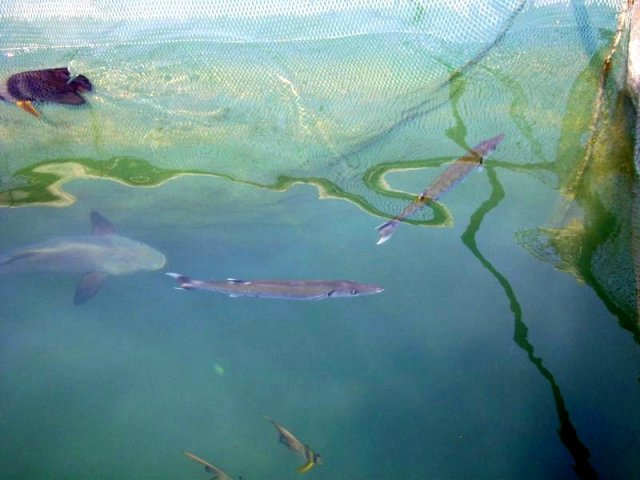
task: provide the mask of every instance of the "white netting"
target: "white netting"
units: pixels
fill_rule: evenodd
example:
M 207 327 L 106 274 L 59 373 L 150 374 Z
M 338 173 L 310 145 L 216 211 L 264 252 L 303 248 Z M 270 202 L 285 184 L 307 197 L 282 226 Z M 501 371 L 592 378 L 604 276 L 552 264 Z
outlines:
M 91 107 L 82 109 L 43 105 L 43 120 L 36 121 L 17 109 L 0 104 L 0 167 L 4 178 L 35 163 L 69 160 L 86 165 L 127 157 L 141 169 L 147 164 L 161 170 L 209 172 L 269 186 L 284 177 L 325 180 L 336 191 L 348 193 L 373 209 L 391 211 L 397 207 L 362 179 L 380 164 L 458 155 L 466 146 L 504 131 L 518 157 L 511 160 L 518 164 L 552 161 L 571 87 L 599 51 L 606 48 L 614 31 L 620 0 L 586 2 L 533 0 L 437 1 L 226 1 L 18 1 L 0 0 L 0 65 L 7 76 L 20 71 L 66 65 L 91 79 L 95 90 L 87 97 Z

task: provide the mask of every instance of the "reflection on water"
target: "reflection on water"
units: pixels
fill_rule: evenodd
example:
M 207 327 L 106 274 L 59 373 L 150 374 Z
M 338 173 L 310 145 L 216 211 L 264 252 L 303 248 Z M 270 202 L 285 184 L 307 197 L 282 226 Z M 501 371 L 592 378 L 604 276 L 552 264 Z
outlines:
M 125 157 L 101 161 L 86 159 L 70 161 L 60 160 L 36 165 L 19 170 L 16 175 L 23 180 L 24 185 L 4 191 L 0 196 L 3 205 L 12 207 L 39 204 L 65 207 L 73 203 L 76 199 L 64 191 L 63 185 L 71 180 L 86 178 L 100 178 L 116 181 L 130 186 L 143 187 L 158 186 L 170 179 L 184 175 L 194 175 L 220 177 L 232 182 L 246 184 L 283 192 L 299 182 L 316 186 L 321 198 L 338 198 L 350 201 L 369 213 L 376 215 L 385 215 L 363 197 L 344 191 L 338 186 L 323 178 L 319 178 L 279 176 L 273 184 L 261 184 L 254 182 L 249 182 L 227 175 L 212 174 L 200 171 L 177 171 L 158 168 L 141 159 Z M 370 189 L 389 196 L 405 200 L 413 198 L 411 194 L 399 192 L 389 192 L 384 178 L 385 174 L 396 169 L 405 170 L 420 168 L 439 167 L 451 158 L 403 162 L 392 162 L 373 167 L 365 173 L 363 181 Z M 427 220 L 412 219 L 406 221 L 417 224 L 442 225 L 449 223 L 449 214 L 444 206 L 434 203 L 427 207 L 431 212 L 431 218 Z
M 463 243 L 467 246 L 478 260 L 499 283 L 508 299 L 514 319 L 514 340 L 519 347 L 525 351 L 529 360 L 548 383 L 551 389 L 560 426 L 558 434 L 562 442 L 572 456 L 575 463 L 573 468 L 579 479 L 589 479 L 598 478 L 596 472 L 589 461 L 589 451 L 579 438 L 572 422 L 560 388 L 553 375 L 543 364 L 543 359 L 535 354 L 535 350 L 528 338 L 529 329 L 524 320 L 523 310 L 508 279 L 495 268 L 488 259 L 484 257 L 477 245 L 475 235 L 480 228 L 484 217 L 492 211 L 505 198 L 505 192 L 493 168 L 488 168 L 487 172 L 492 188 L 492 193 L 489 199 L 478 208 L 471 217 L 471 221 L 462 236 Z
M 89 212 L 97 209 L 119 226 L 121 235 L 146 241 L 167 256 L 166 271 L 185 272 L 197 278 L 352 278 L 386 288 L 380 295 L 325 302 L 292 302 L 178 292 L 164 271 L 124 276 L 103 286 L 101 294 L 80 308 L 68 301 L 77 278 L 46 274 L 2 277 L 0 335 L 0 470 L 6 478 L 179 478 L 203 476 L 180 452 L 190 451 L 246 479 L 294 476 L 295 457 L 277 445 L 265 416 L 276 418 L 320 452 L 324 461 L 307 474 L 332 478 L 630 478 L 639 470 L 638 329 L 632 252 L 635 179 L 630 163 L 629 111 L 612 86 L 604 96 L 599 76 L 616 31 L 615 2 L 487 1 L 480 16 L 472 4 L 401 2 L 394 9 L 345 6 L 312 16 L 262 18 L 257 10 L 248 19 L 206 14 L 194 22 L 145 20 L 137 7 L 115 0 L 124 8 L 59 19 L 78 28 L 66 39 L 17 3 L 0 5 L 1 58 L 10 72 L 63 63 L 88 76 L 96 88 L 84 110 L 43 104 L 41 120 L 0 104 L 0 204 L 11 208 L 0 209 L 0 252 L 85 228 Z M 395 214 L 473 144 L 503 132 L 506 139 L 482 172 L 453 189 L 444 202 L 431 204 L 384 248 L 376 247 L 375 224 Z

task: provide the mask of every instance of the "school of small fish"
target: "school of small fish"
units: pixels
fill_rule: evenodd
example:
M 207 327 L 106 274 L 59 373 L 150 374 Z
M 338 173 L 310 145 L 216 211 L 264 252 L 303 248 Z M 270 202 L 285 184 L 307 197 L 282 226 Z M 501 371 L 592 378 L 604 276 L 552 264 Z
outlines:
M 74 304 L 82 304 L 97 294 L 107 277 L 162 269 L 166 263 L 165 255 L 148 245 L 117 234 L 115 227 L 104 217 L 96 211 L 91 213 L 92 234 L 53 238 L 41 243 L 20 247 L 0 256 L 0 274 L 43 272 L 75 273 L 82 276 L 74 295 Z M 230 278 L 223 280 L 199 280 L 177 273 L 165 273 L 177 280 L 179 290 L 204 290 L 235 297 L 251 297 L 288 300 L 319 300 L 331 298 L 354 297 L 382 293 L 383 287 L 346 280 L 242 280 Z M 91 82 L 83 74 L 72 77 L 68 68 L 62 67 L 16 73 L 0 84 L 0 100 L 10 103 L 37 117 L 42 116 L 33 103 L 54 103 L 66 105 L 83 105 L 86 101 L 82 94 L 94 90 Z M 377 227 L 379 238 L 377 244 L 386 242 L 402 222 L 429 203 L 436 201 L 468 176 L 471 171 L 480 167 L 488 156 L 495 150 L 505 137 L 502 133 L 479 144 L 453 163 L 433 182 L 396 216 Z M 304 474 L 323 461 L 321 456 L 299 440 L 286 428 L 273 420 L 269 419 L 277 431 L 279 442 L 304 459 L 305 463 L 295 470 Z M 188 458 L 203 466 L 206 472 L 213 474 L 213 479 L 228 480 L 232 478 L 221 469 L 188 451 L 183 452 Z

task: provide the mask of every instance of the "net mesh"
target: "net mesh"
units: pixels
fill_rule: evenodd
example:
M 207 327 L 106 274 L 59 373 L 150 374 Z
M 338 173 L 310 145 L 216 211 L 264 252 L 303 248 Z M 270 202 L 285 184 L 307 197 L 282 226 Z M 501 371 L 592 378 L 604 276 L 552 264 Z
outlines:
M 352 200 L 365 210 L 378 215 L 395 213 L 407 198 L 385 186 L 383 171 L 400 168 L 406 161 L 429 169 L 464 153 L 464 149 L 498 133 L 505 132 L 513 166 L 550 163 L 557 153 L 562 121 L 570 112 L 570 93 L 599 52 L 607 48 L 616 26 L 616 15 L 624 1 L 541 0 L 427 1 L 242 1 L 78 1 L 0 0 L 0 62 L 6 75 L 25 70 L 62 66 L 87 76 L 95 86 L 84 108 L 41 105 L 42 118 L 36 120 L 11 105 L 0 105 L 0 201 L 7 206 L 35 203 L 66 204 L 70 198 L 53 195 L 50 182 L 86 175 L 103 176 L 136 185 L 152 185 L 182 173 L 206 173 L 279 189 L 294 181 L 306 181 L 322 186 L 323 192 Z M 433 210 L 426 209 L 424 221 L 440 222 Z

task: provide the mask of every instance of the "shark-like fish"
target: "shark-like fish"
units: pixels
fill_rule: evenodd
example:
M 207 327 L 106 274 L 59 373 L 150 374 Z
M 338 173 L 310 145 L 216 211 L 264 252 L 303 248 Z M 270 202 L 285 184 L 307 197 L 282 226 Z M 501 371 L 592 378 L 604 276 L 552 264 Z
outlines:
M 0 274 L 39 272 L 57 272 L 81 274 L 82 278 L 77 286 L 74 297 L 74 304 L 82 304 L 91 298 L 98 292 L 104 281 L 110 275 L 123 275 L 137 272 L 158 270 L 166 264 L 166 258 L 162 253 L 143 243 L 118 235 L 112 224 L 96 211 L 91 213 L 92 235 L 57 237 L 43 243 L 21 247 L 0 256 Z
M 232 478 L 221 469 L 210 463 L 206 461 L 187 451 L 182 452 L 189 458 L 194 461 L 204 466 L 205 470 L 206 471 L 213 474 L 212 480 L 232 480 Z
M 81 74 L 72 78 L 67 66 L 58 68 L 53 68 L 21 72 L 13 74 L 5 81 L 0 83 L 0 100 L 16 104 L 21 109 L 37 117 L 41 115 L 35 107 L 32 102 L 45 102 L 69 105 L 80 105 L 86 103 L 82 93 L 92 91 L 93 87 L 88 78 Z
M 396 217 L 376 227 L 379 234 L 379 239 L 376 243 L 379 245 L 387 241 L 392 235 L 398 227 L 401 221 L 409 217 L 429 203 L 429 202 L 436 201 L 464 179 L 474 169 L 481 166 L 486 158 L 494 151 L 504 138 L 504 134 L 500 134 L 490 139 L 482 142 L 469 151 L 466 155 L 458 159 L 452 164 L 411 203 L 404 208 Z
M 292 300 L 320 300 L 328 298 L 351 297 L 381 293 L 384 289 L 376 285 L 364 284 L 351 281 L 339 280 L 335 281 L 315 280 L 259 280 L 249 281 L 230 278 L 226 280 L 210 281 L 197 280 L 181 274 L 170 272 L 166 274 L 176 279 L 179 285 L 176 289 L 191 290 L 195 289 L 206 290 L 227 295 L 231 297 L 253 297 Z
M 283 443 L 288 448 L 305 459 L 306 463 L 296 469 L 297 473 L 306 473 L 314 466 L 322 463 L 322 459 L 320 455 L 316 453 L 309 447 L 300 441 L 290 432 L 283 426 L 271 419 L 266 418 L 272 423 L 279 433 L 279 442 Z

